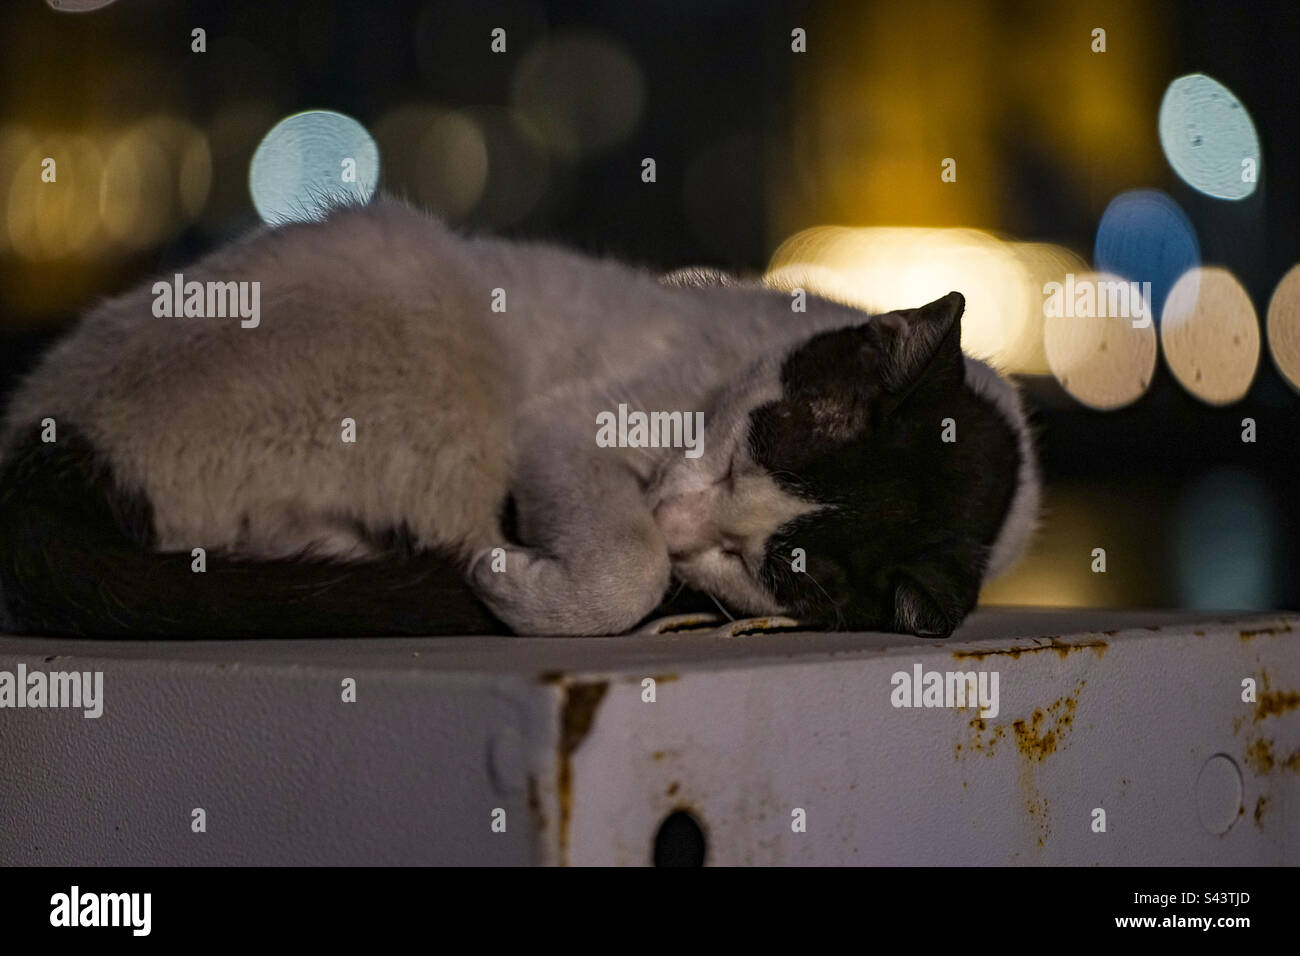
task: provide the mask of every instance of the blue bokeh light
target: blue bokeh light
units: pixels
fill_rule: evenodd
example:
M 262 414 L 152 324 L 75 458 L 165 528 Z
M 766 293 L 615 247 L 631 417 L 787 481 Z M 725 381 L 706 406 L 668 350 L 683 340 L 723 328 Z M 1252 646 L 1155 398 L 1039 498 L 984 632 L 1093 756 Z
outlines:
M 1219 469 L 1206 474 L 1188 489 L 1177 507 L 1172 544 L 1180 602 L 1182 607 L 1248 610 L 1273 608 L 1276 596 L 1273 569 L 1277 560 L 1275 534 L 1279 518 L 1268 490 L 1257 477 L 1236 469 Z
M 1169 293 L 1177 279 L 1186 271 L 1201 264 L 1200 247 L 1194 227 L 1186 215 L 1173 199 L 1161 191 L 1143 189 L 1125 192 L 1114 198 L 1103 214 L 1096 233 L 1094 249 L 1094 267 L 1097 271 L 1115 274 L 1131 281 L 1151 283 L 1150 301 L 1157 323 Z

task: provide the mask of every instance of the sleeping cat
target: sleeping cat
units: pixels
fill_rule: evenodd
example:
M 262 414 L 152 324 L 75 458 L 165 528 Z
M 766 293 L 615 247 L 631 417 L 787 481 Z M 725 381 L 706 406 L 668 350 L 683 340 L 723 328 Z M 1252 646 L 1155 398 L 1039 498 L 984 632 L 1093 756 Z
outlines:
M 961 295 L 877 316 L 814 296 L 796 313 L 787 294 L 705 271 L 677 272 L 663 281 L 627 266 L 542 244 L 463 236 L 407 206 L 389 200 L 335 210 L 321 221 L 264 228 L 184 269 L 183 282 L 248 283 L 260 292 L 260 318 L 251 324 L 234 315 L 168 317 L 171 276 L 93 308 L 11 396 L 0 437 L 0 594 L 9 631 L 73 635 L 210 637 L 480 633 L 621 634 L 659 609 L 674 580 L 737 614 L 786 613 L 812 625 L 948 636 L 974 605 L 981 583 L 1016 558 L 1031 530 L 1040 494 L 1025 415 L 1011 386 L 960 350 Z M 704 424 L 695 450 L 621 427 L 596 440 L 603 423 L 656 414 Z

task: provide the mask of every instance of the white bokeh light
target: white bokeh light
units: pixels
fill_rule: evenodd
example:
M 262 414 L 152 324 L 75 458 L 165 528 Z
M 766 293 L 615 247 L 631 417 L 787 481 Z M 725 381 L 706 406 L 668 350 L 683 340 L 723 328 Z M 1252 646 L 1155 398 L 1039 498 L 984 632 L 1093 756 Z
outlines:
M 317 219 L 333 205 L 345 203 L 364 204 L 373 196 L 379 177 L 379 152 L 374 140 L 360 123 L 342 114 L 330 111 L 308 111 L 290 116 L 277 123 L 263 138 L 252 158 L 249 176 L 252 199 L 261 219 L 270 224 Z
M 1247 110 L 1228 88 L 1205 74 L 1192 74 L 1175 79 L 1166 90 L 1159 112 L 1159 136 L 1164 153 L 1174 171 L 1189 185 L 1208 196 L 1239 201 L 1254 192 L 1259 171 L 1260 147 L 1255 128 Z

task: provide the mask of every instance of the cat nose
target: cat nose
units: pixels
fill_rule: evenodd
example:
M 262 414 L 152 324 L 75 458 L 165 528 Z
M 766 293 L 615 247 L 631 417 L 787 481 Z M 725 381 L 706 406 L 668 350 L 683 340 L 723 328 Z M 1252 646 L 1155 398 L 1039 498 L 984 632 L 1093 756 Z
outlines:
M 712 489 L 706 489 L 701 491 L 673 496 L 661 502 L 654 511 L 654 518 L 665 541 L 670 557 L 677 559 L 686 557 L 714 546 L 719 540 L 717 530 L 711 519 Z

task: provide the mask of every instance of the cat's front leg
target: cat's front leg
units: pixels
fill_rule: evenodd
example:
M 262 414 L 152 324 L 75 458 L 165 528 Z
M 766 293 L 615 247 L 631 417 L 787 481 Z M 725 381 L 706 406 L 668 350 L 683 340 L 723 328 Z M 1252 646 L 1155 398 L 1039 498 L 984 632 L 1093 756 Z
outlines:
M 643 481 L 614 449 L 596 448 L 591 435 L 555 435 L 552 431 L 545 439 L 523 445 L 515 494 L 521 546 L 505 546 L 480 553 L 470 571 L 471 584 L 491 610 L 518 634 L 620 634 L 638 623 L 659 604 L 670 581 L 671 568 L 667 548 L 645 500 Z

